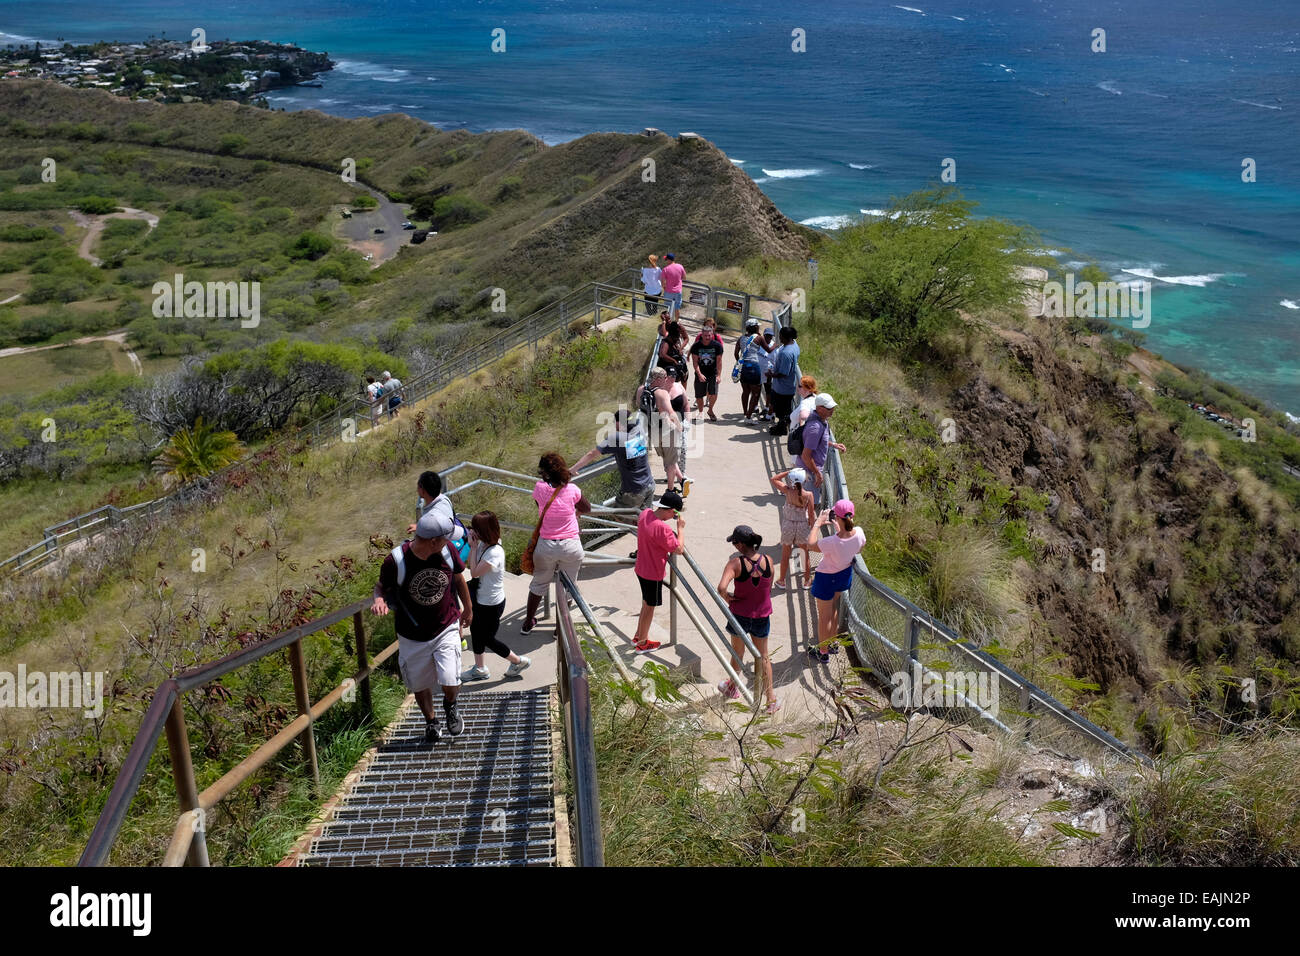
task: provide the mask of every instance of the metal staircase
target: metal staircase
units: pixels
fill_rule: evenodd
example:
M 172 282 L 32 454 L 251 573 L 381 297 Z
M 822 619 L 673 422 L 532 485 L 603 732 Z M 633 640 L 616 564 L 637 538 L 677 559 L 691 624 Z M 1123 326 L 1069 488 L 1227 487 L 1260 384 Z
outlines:
M 326 824 L 297 862 L 298 866 L 396 866 L 513 865 L 554 866 L 557 862 L 556 818 L 549 689 L 463 694 L 458 704 L 466 729 L 457 739 L 444 736 L 435 745 L 423 742 L 424 719 L 412 701 L 403 709 L 360 776 L 345 793 Z

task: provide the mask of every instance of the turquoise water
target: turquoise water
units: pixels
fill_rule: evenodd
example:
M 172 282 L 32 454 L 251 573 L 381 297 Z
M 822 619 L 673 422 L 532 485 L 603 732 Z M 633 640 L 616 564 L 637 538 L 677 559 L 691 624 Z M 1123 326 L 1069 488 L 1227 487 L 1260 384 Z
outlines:
M 937 180 L 944 157 L 957 160 L 957 185 L 987 213 L 1034 225 L 1063 262 L 1093 259 L 1118 278 L 1154 275 L 1149 345 L 1172 359 L 1192 363 L 1300 415 L 1300 9 L 1270 0 L 1153 4 L 924 0 L 905 5 L 826 0 L 806 9 L 768 0 L 663 6 L 625 1 L 497 0 L 455 4 L 384 0 L 369 3 L 287 0 L 272 7 L 238 2 L 138 0 L 122 10 L 110 4 L 46 0 L 40 4 L 0 2 L 0 32 L 46 40 L 136 39 L 153 33 L 186 39 L 200 25 L 210 38 L 273 39 L 329 51 L 339 64 L 319 90 L 302 88 L 271 97 L 277 106 L 357 116 L 400 110 L 444 127 L 527 129 L 553 144 L 597 130 L 696 130 L 727 152 L 792 219 L 829 227 Z M 1106 29 L 1107 53 L 1090 52 L 1092 29 Z M 1257 161 L 1257 182 L 1240 181 L 1244 157 Z M 807 53 L 791 52 L 791 30 L 805 30 Z M 492 53 L 492 29 L 505 29 L 506 52 Z

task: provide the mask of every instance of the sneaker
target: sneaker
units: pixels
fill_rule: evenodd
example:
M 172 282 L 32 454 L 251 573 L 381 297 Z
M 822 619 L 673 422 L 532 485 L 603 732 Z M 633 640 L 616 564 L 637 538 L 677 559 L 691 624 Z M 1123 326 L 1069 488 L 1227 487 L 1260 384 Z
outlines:
M 464 723 L 463 719 L 457 712 L 456 702 L 444 703 L 444 710 L 448 724 L 448 731 L 451 737 L 459 736 L 464 730 Z
M 475 665 L 463 673 L 461 678 L 463 682 L 485 680 L 490 679 L 490 671 L 485 667 L 480 667 Z
M 657 649 L 661 647 L 661 643 L 650 639 L 647 639 L 640 642 L 635 643 L 634 647 L 636 651 L 648 651 Z
M 425 743 L 436 743 L 440 738 L 440 728 L 437 720 L 426 720 L 425 730 L 423 739 Z
M 520 632 L 522 634 L 527 634 L 534 630 L 537 623 L 535 618 L 527 618 L 523 625 Z
M 734 682 L 730 678 L 722 681 L 717 685 L 719 690 L 723 697 L 730 700 L 739 698 L 740 693 Z
M 817 645 L 812 645 L 807 650 L 808 655 L 813 662 L 825 664 L 829 664 L 829 654 L 820 651 Z
M 515 677 L 531 665 L 531 659 L 526 656 L 521 656 L 518 663 L 511 663 L 507 669 L 505 677 Z

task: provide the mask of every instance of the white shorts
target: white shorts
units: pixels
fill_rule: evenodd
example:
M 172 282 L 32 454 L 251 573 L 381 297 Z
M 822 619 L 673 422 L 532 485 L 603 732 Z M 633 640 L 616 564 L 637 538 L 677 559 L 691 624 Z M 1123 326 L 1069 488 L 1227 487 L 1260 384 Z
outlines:
M 461 655 L 459 624 L 452 624 L 432 640 L 425 642 L 412 641 L 399 634 L 399 668 L 405 686 L 412 692 L 434 689 L 435 685 L 452 687 L 460 685 Z

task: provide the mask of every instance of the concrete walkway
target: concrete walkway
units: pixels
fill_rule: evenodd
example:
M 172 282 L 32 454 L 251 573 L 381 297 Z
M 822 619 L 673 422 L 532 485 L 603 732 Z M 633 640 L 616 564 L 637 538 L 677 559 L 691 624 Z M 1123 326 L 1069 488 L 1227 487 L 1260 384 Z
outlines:
M 730 380 L 735 332 L 724 334 L 726 357 L 714 423 L 705 416 L 695 427 L 699 430 L 698 457 L 688 458 L 687 471 L 693 486 L 684 511 L 686 547 L 708 578 L 708 587 L 715 586 L 734 550 L 725 540 L 737 524 L 748 524 L 765 539 L 761 551 L 772 558 L 775 572 L 780 563 L 780 496 L 773 491 L 768 477 L 787 467 L 786 439 L 769 436 L 766 424 L 743 422 L 740 386 Z M 635 653 L 632 644 L 640 607 L 639 586 L 632 567 L 587 564 L 579 575 L 578 588 L 600 622 L 616 651 L 631 668 L 638 670 L 649 660 L 693 675 L 685 690 L 690 701 L 717 704 L 721 697 L 715 685 L 727 676 L 722 665 L 684 612 L 678 611 L 676 642 L 672 641 L 667 593 L 651 627 L 651 637 L 664 645 L 653 652 Z M 823 721 L 834 712 L 830 692 L 849 665 L 845 651 L 831 657 L 831 665 L 811 664 L 805 650 L 816 634 L 815 603 L 795 572 L 801 559 L 797 550 L 792 558 L 791 586 L 773 593 L 770 646 L 776 689 L 783 706 L 776 718 L 781 722 Z M 492 680 L 466 685 L 468 693 L 478 689 L 528 689 L 557 679 L 553 609 L 530 635 L 520 635 L 527 595 L 527 577 L 506 575 L 507 610 L 499 635 L 515 652 L 531 656 L 534 665 L 518 680 L 501 680 L 507 662 L 488 655 Z M 704 602 L 710 618 L 725 629 L 725 618 L 683 560 L 678 558 L 680 575 Z M 609 553 L 623 558 L 636 547 L 633 536 L 626 536 L 605 547 Z M 660 490 L 665 487 L 661 461 L 652 452 L 652 465 Z M 749 654 L 745 672 L 746 683 L 753 688 L 753 660 Z M 692 339 L 698 327 L 687 309 L 687 323 Z M 629 369 L 629 404 L 636 384 Z M 602 327 L 620 324 L 627 319 L 614 319 Z M 467 667 L 473 662 L 468 651 L 463 656 Z M 575 627 L 584 624 L 575 609 Z

